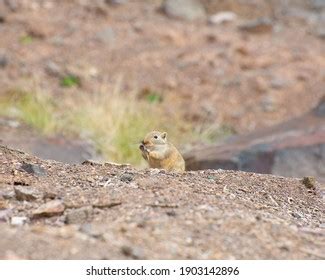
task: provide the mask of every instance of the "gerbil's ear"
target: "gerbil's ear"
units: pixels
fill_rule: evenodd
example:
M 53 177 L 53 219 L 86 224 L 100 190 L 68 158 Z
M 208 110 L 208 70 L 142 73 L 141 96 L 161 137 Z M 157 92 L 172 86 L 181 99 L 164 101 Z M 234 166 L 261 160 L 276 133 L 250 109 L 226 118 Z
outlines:
M 167 139 L 167 132 L 163 132 L 161 135 L 162 139 Z

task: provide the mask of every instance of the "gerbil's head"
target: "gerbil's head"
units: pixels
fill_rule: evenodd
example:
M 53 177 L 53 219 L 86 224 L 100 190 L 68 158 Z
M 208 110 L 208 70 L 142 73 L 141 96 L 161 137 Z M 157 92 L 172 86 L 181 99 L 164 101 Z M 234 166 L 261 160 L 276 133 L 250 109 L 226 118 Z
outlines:
M 147 134 L 142 142 L 142 144 L 146 146 L 155 145 L 162 145 L 167 143 L 167 134 L 168 133 L 164 132 L 153 131 Z

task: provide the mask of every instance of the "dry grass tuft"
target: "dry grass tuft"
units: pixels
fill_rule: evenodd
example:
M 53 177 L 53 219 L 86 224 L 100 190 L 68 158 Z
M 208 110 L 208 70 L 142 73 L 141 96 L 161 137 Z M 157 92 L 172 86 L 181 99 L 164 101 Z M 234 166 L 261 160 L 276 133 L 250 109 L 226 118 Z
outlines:
M 225 134 L 225 132 L 217 126 L 204 126 L 199 129 L 186 122 L 176 115 L 167 114 L 162 104 L 155 102 L 148 102 L 148 100 L 139 99 L 136 93 L 125 94 L 120 89 L 118 82 L 113 93 L 104 88 L 93 94 L 82 93 L 65 95 L 59 98 L 43 92 L 38 87 L 27 91 L 13 90 L 0 98 L 0 114 L 19 119 L 46 135 L 58 133 L 76 135 L 93 140 L 99 152 L 108 160 L 121 163 L 126 162 L 139 166 L 144 163 L 137 147 L 145 134 L 152 130 L 168 131 L 173 143 L 180 148 L 184 147 L 184 143 L 192 143 L 196 141 L 207 142 Z

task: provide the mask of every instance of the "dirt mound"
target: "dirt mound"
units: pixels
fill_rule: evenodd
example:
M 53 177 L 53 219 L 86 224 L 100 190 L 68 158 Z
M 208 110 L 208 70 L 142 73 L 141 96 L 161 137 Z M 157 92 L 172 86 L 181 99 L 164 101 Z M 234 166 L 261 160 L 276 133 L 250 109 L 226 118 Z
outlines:
M 123 259 L 127 258 L 140 259 L 232 259 L 325 259 L 325 214 L 324 198 L 317 182 L 250 173 L 218 170 L 194 171 L 183 174 L 168 173 L 158 170 L 137 170 L 128 165 L 100 164 L 89 162 L 82 165 L 72 165 L 43 160 L 0 146 L 0 258 L 13 259 L 19 258 L 38 259 Z

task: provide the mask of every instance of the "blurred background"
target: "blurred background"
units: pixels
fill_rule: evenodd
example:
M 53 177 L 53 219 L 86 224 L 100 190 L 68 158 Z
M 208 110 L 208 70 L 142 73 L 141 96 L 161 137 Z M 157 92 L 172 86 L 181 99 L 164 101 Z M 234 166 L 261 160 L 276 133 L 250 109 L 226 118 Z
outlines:
M 138 149 L 138 143 L 149 130 L 166 130 L 171 141 L 183 152 L 189 169 L 223 168 L 298 177 L 313 176 L 325 182 L 325 0 L 320 0 L 143 0 L 0 0 L 0 144 L 23 150 L 42 158 L 78 164 L 86 159 L 96 159 L 123 163 L 127 162 L 139 167 L 145 166 Z

